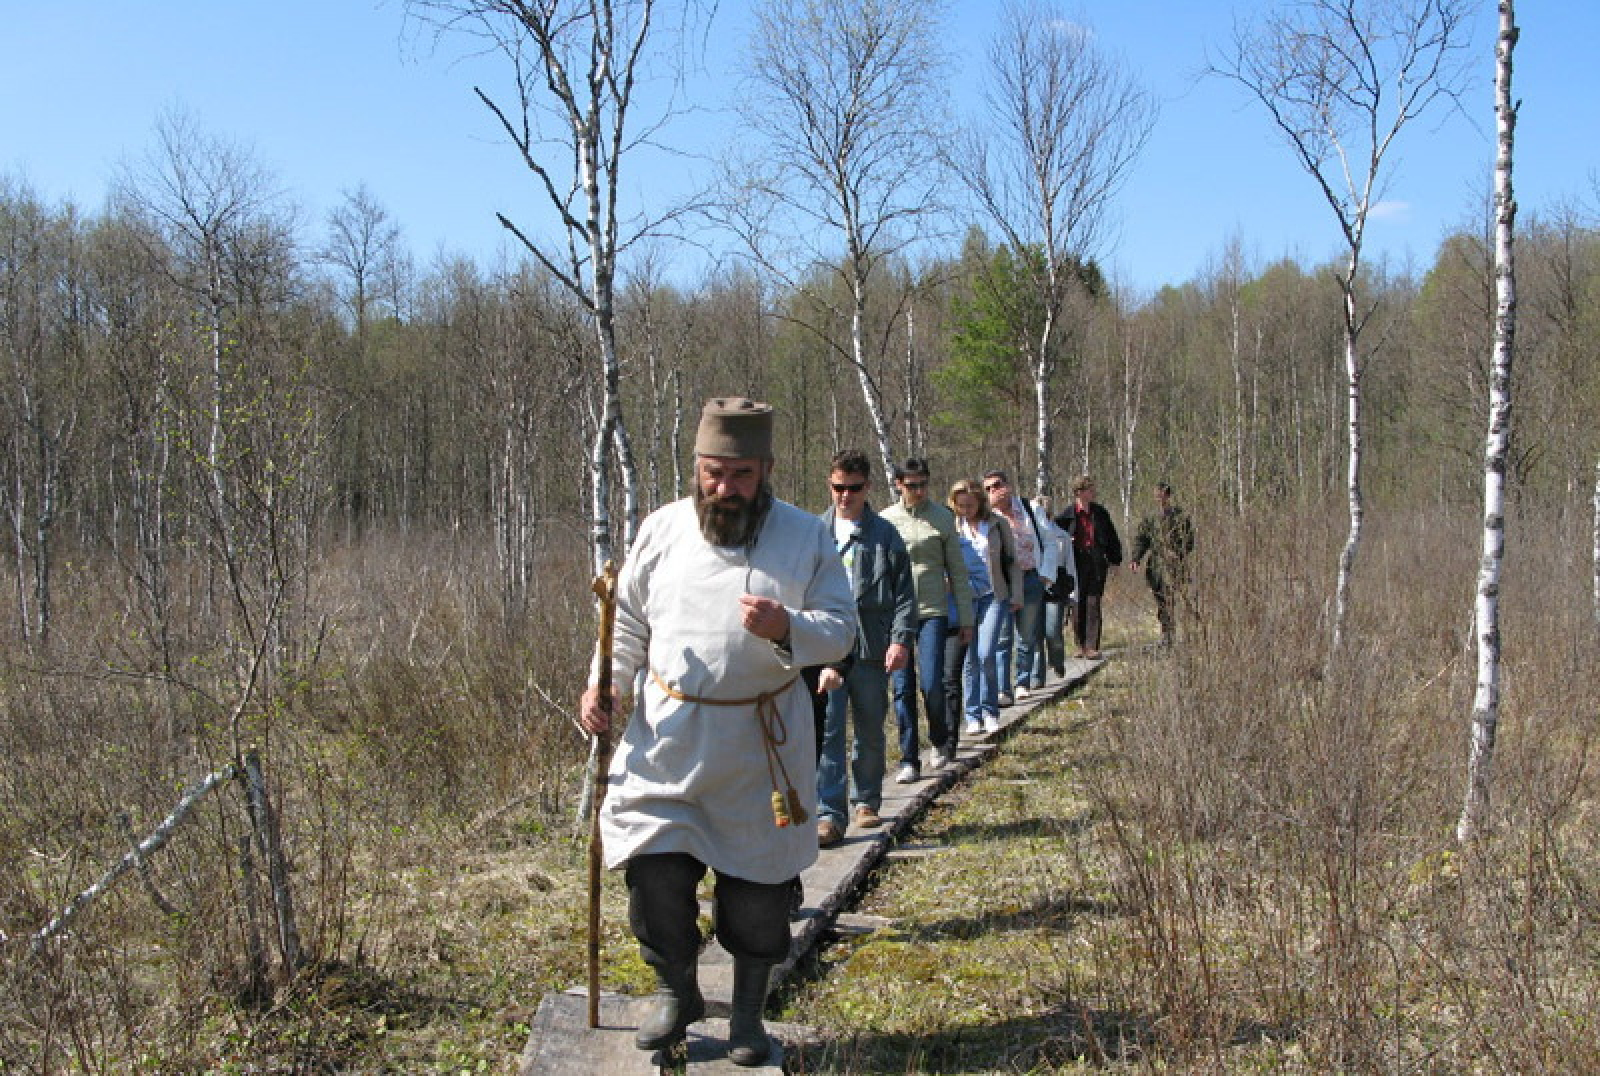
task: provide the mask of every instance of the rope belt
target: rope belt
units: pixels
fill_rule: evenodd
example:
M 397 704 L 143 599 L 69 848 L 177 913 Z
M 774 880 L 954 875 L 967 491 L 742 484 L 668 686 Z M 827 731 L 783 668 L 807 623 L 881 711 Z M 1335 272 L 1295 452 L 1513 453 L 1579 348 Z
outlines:
M 788 732 L 776 699 L 793 685 L 798 677 L 793 678 L 775 690 L 740 699 L 720 699 L 689 695 L 668 684 L 653 668 L 651 674 L 654 683 L 673 700 L 712 706 L 754 706 L 756 718 L 761 731 L 769 776 L 773 789 L 771 799 L 775 823 L 780 828 L 806 823 L 808 816 L 777 749 L 787 743 Z

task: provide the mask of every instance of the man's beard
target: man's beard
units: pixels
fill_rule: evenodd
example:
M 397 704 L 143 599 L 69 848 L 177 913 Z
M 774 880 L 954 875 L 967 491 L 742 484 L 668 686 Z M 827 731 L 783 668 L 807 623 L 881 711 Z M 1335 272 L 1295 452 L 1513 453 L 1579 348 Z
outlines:
M 746 546 L 753 544 L 770 507 L 773 499 L 770 487 L 763 481 L 752 500 L 737 494 L 720 497 L 707 495 L 697 483 L 695 490 L 695 506 L 703 536 L 713 545 L 728 547 Z

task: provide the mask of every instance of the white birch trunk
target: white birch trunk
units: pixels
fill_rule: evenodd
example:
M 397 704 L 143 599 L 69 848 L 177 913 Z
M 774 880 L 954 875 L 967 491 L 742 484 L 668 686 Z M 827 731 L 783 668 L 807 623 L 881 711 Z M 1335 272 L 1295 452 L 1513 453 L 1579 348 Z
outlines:
M 1036 408 L 1036 456 L 1035 493 L 1048 493 L 1059 498 L 1059 494 L 1051 490 L 1053 441 L 1053 432 L 1049 394 L 1049 384 L 1053 369 L 1052 346 L 1058 311 L 1061 303 L 1060 269 L 1054 258 L 1047 254 L 1044 320 L 1038 337 L 1038 349 L 1033 366 L 1034 391 Z
M 672 462 L 673 480 L 673 495 L 669 500 L 682 496 L 685 491 L 685 482 L 682 470 L 681 457 L 684 405 L 681 369 L 675 367 L 672 372 L 673 402 L 672 412 L 673 416 L 670 438 L 670 457 Z
M 1361 359 L 1358 348 L 1355 284 L 1359 255 L 1352 251 L 1348 266 L 1344 296 L 1344 344 L 1346 375 L 1346 426 L 1348 446 L 1346 484 L 1349 523 L 1346 542 L 1339 557 L 1335 599 L 1332 650 L 1336 655 L 1341 649 L 1348 620 L 1353 573 L 1359 546 L 1364 513 L 1361 480 L 1363 445 L 1362 430 Z
M 1492 765 L 1499 713 L 1501 641 L 1499 618 L 1499 591 L 1504 548 L 1505 491 L 1511 418 L 1511 386 L 1516 318 L 1514 244 L 1513 150 L 1516 109 L 1511 96 L 1512 56 L 1518 32 L 1514 20 L 1514 0 L 1499 0 L 1500 29 L 1496 52 L 1496 108 L 1498 143 L 1494 182 L 1496 215 L 1494 257 L 1496 316 L 1489 394 L 1489 419 L 1484 461 L 1484 519 L 1481 562 L 1475 605 L 1475 635 L 1477 643 L 1477 674 L 1465 801 L 1456 836 L 1462 844 L 1473 840 L 1488 826 Z
M 923 455 L 923 446 L 919 428 L 918 373 L 916 343 L 915 303 L 908 301 L 905 314 L 906 330 L 905 379 L 905 442 L 908 455 L 919 457 Z
M 1050 488 L 1051 474 L 1050 457 L 1052 450 L 1052 431 L 1050 419 L 1050 403 L 1048 393 L 1048 372 L 1042 360 L 1034 369 L 1034 391 L 1036 407 L 1036 467 L 1034 487 L 1034 493 L 1049 493 L 1053 496 L 1059 496 Z
M 1123 415 L 1121 476 L 1120 491 L 1124 519 L 1133 518 L 1133 488 L 1135 477 L 1135 446 L 1143 383 L 1142 372 L 1136 373 L 1132 342 L 1125 340 L 1122 345 L 1123 359 Z
M 859 259 L 855 259 L 850 285 L 853 295 L 850 330 L 850 358 L 856 371 L 886 475 L 894 474 L 894 461 L 889 429 L 879 388 L 872 377 L 866 360 L 864 335 L 866 274 Z
M 1240 298 L 1236 280 L 1230 288 L 1230 356 L 1234 394 L 1233 430 L 1235 505 L 1238 512 L 1243 513 L 1245 496 L 1245 455 L 1244 408 Z
M 1595 628 L 1600 631 L 1600 458 L 1597 458 L 1592 503 L 1592 591 Z

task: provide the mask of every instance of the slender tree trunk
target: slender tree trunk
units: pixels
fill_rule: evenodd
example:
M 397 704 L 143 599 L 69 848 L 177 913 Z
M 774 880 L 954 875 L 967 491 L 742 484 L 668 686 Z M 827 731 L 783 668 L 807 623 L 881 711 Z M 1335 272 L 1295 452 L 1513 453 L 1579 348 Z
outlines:
M 681 447 L 683 432 L 684 401 L 683 397 L 682 370 L 676 366 L 672 372 L 673 399 L 672 412 L 673 417 L 670 439 L 670 454 L 672 462 L 673 480 L 673 499 L 683 494 L 685 486 L 681 462 Z
M 1344 346 L 1346 377 L 1346 408 L 1347 458 L 1346 489 L 1348 508 L 1348 534 L 1338 562 L 1332 641 L 1332 651 L 1335 655 L 1341 650 L 1348 621 L 1353 574 L 1359 548 L 1363 518 L 1362 464 L 1363 460 L 1361 358 L 1358 350 L 1357 317 L 1355 286 L 1359 264 L 1359 251 L 1352 251 L 1344 281 Z
M 1121 454 L 1122 458 L 1120 490 L 1124 518 L 1132 517 L 1133 493 L 1136 467 L 1135 452 L 1136 433 L 1142 396 L 1142 378 L 1136 370 L 1136 361 L 1133 352 L 1134 346 L 1131 340 L 1125 340 L 1122 345 L 1123 365 L 1123 424 Z
M 26 490 L 23 478 L 23 464 L 20 449 L 15 449 L 13 454 L 16 471 L 13 480 L 10 520 L 15 557 L 15 589 L 18 627 L 22 639 L 26 644 L 31 638 L 30 589 L 28 583 L 28 554 L 25 522 L 26 516 L 25 504 Z
M 1496 320 L 1489 391 L 1489 419 L 1484 462 L 1484 517 L 1481 564 L 1475 606 L 1475 632 L 1477 644 L 1477 681 L 1474 699 L 1466 797 L 1456 836 L 1463 844 L 1476 838 L 1488 824 L 1492 766 L 1499 712 L 1501 641 L 1499 615 L 1499 591 L 1504 548 L 1505 491 L 1512 409 L 1511 381 L 1516 321 L 1514 244 L 1516 207 L 1512 179 L 1516 108 L 1512 100 L 1512 57 L 1518 33 L 1514 15 L 1514 0 L 1499 0 L 1500 29 L 1496 52 L 1496 109 L 1498 144 L 1495 172 L 1495 247 Z
M 212 408 L 206 461 L 215 502 L 215 513 L 222 549 L 231 580 L 235 577 L 234 545 L 222 456 L 225 434 L 226 394 L 225 346 L 224 341 L 221 254 L 213 237 L 207 236 L 207 289 L 212 387 Z
M 1241 323 L 1240 302 L 1236 287 L 1230 289 L 1230 359 L 1234 393 L 1233 440 L 1235 501 L 1236 511 L 1243 513 L 1245 495 L 1245 450 Z
M 591 285 L 592 316 L 599 350 L 602 379 L 602 415 L 590 456 L 593 499 L 592 547 L 594 574 L 599 575 L 608 561 L 619 562 L 610 512 L 611 466 L 614 458 L 623 486 L 623 554 L 631 545 L 638 523 L 638 472 L 623 419 L 620 391 L 620 366 L 617 356 L 612 285 L 605 247 L 598 237 L 598 199 L 591 193 L 591 252 L 597 266 Z
M 1054 441 L 1051 402 L 1049 396 L 1050 382 L 1054 366 L 1051 351 L 1056 320 L 1055 311 L 1047 301 L 1039 336 L 1033 371 L 1035 406 L 1035 446 L 1036 450 L 1035 493 L 1049 493 L 1052 476 L 1051 459 Z
M 865 328 L 866 283 L 865 272 L 859 268 L 854 271 L 850 284 L 853 294 L 850 324 L 851 346 L 851 360 L 858 376 L 886 476 L 893 473 L 894 460 L 890 433 L 879 389 L 871 375 L 866 361 Z
M 1600 457 L 1596 461 L 1592 506 L 1592 588 L 1594 620 L 1596 629 L 1600 631 Z
M 916 342 L 915 303 L 908 301 L 905 314 L 906 332 L 905 382 L 905 440 L 907 454 L 913 456 L 923 456 L 923 448 L 919 422 L 920 409 L 917 392 L 918 376 Z

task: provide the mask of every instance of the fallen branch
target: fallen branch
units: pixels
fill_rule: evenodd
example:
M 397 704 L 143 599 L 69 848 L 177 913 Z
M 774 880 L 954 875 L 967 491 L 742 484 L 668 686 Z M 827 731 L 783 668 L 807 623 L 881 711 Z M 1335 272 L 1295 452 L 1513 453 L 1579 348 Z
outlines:
M 176 806 L 148 837 L 128 852 L 93 885 L 79 894 L 48 924 L 33 936 L 31 948 L 35 955 L 41 953 L 45 943 L 65 930 L 82 910 L 105 893 L 124 874 L 138 865 L 148 856 L 163 847 L 177 827 L 203 796 L 237 775 L 236 767 L 231 764 L 205 777 L 201 784 L 183 796 Z

